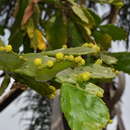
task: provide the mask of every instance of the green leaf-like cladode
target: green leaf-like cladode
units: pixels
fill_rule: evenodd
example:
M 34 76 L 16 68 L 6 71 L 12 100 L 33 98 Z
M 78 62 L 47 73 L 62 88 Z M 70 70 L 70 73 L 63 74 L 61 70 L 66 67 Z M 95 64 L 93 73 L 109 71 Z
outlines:
M 116 64 L 118 60 L 117 58 L 116 60 L 116 58 L 109 55 L 103 54 L 101 55 L 101 59 L 102 59 L 104 63 L 109 64 L 107 65 Z
M 107 79 L 111 79 L 115 77 L 116 76 L 112 69 L 113 68 L 107 67 L 106 67 L 96 64 L 89 66 L 78 67 L 74 69 L 69 68 L 60 72 L 56 75 L 57 79 L 57 81 L 61 82 L 65 82 L 76 83 L 77 75 L 78 75 L 84 72 L 90 72 L 91 74 L 91 78 L 94 79 L 102 79 L 100 80 Z
M 31 53 L 30 54 L 26 54 L 22 55 L 24 57 L 22 58 L 26 60 L 22 66 L 15 70 L 16 73 L 22 74 L 28 76 L 33 77 L 37 80 L 39 80 L 43 81 L 52 79 L 58 72 L 63 70 L 67 68 L 72 66 L 73 64 L 72 62 L 68 61 L 56 61 L 56 59 L 52 57 L 50 57 L 43 55 L 40 53 L 34 53 L 36 54 Z M 42 61 L 41 67 L 40 65 L 38 66 L 34 64 L 34 60 L 37 58 L 40 58 Z M 50 60 L 54 62 L 54 65 L 50 68 L 51 67 L 47 67 L 47 61 L 49 61 Z
M 116 69 L 124 72 L 130 74 L 130 52 L 121 52 L 117 53 L 110 53 L 108 54 L 118 59 L 117 63 L 114 65 L 115 70 Z
M 102 20 L 101 19 L 95 12 L 89 9 L 87 9 L 90 14 L 94 19 L 96 27 L 97 26 L 99 26 Z
M 73 48 L 68 48 L 64 49 L 66 48 L 58 49 L 51 51 L 42 52 L 42 54 L 50 56 L 55 56 L 56 53 L 61 52 L 64 54 L 69 55 L 83 55 L 97 53 L 97 50 L 95 48 L 83 47 L 77 47 Z
M 107 124 L 109 120 L 109 113 L 108 109 L 102 100 L 98 97 L 94 95 L 89 93 L 89 92 L 83 90 L 83 89 L 75 87 L 74 85 L 68 83 L 64 83 L 62 86 L 61 91 L 61 108 L 64 113 L 69 125 L 72 130 L 102 130 Z
M 19 52 L 19 47 L 22 45 L 23 41 L 23 36 L 24 36 L 22 31 L 23 31 L 21 28 L 21 21 L 22 21 L 25 9 L 27 7 L 28 3 L 28 1 L 26 0 L 21 0 L 19 1 L 18 2 L 19 6 L 20 5 L 18 9 L 16 14 L 17 14 L 15 18 L 15 21 L 12 27 L 11 28 L 11 35 L 9 39 L 9 43 L 12 45 L 13 49 L 15 52 Z
M 2 70 L 13 71 L 21 66 L 24 62 L 24 60 L 20 59 L 18 55 L 16 53 L 12 52 L 10 52 L 0 51 L 0 69 Z
M 64 20 L 63 16 L 61 14 L 57 14 L 57 16 L 53 16 L 50 20 L 46 26 L 46 37 L 49 43 L 49 44 L 52 48 L 53 49 L 61 48 L 62 46 L 63 45 L 67 43 L 67 25 L 65 21 Z
M 124 29 L 111 24 L 109 24 L 105 25 L 99 26 L 100 31 L 103 33 L 105 33 L 111 36 L 112 38 L 112 40 L 126 40 L 127 36 L 127 34 L 125 30 Z
M 100 45 L 101 49 L 104 49 L 102 50 L 106 49 L 106 51 L 109 47 L 110 49 L 112 38 L 109 34 L 101 32 L 100 30 L 97 30 L 93 32 L 93 35 L 97 44 Z
M 24 75 L 18 74 L 12 74 L 12 77 L 21 83 L 26 85 L 37 92 L 43 96 L 47 96 L 52 93 L 52 92 L 48 84 L 45 82 L 36 81 L 34 78 Z
M 85 42 L 83 39 L 83 37 L 79 29 L 75 23 L 71 21 L 70 21 L 68 25 L 68 31 L 69 41 L 73 47 L 76 47 L 82 45 L 80 44 Z
M 89 19 L 86 15 L 82 8 L 77 4 L 76 3 L 72 5 L 72 9 L 75 15 L 81 19 L 81 21 L 82 21 L 87 24 L 89 24 Z
M 87 83 L 85 86 L 85 91 L 91 94 L 101 97 L 103 97 L 104 91 L 103 89 L 92 83 Z

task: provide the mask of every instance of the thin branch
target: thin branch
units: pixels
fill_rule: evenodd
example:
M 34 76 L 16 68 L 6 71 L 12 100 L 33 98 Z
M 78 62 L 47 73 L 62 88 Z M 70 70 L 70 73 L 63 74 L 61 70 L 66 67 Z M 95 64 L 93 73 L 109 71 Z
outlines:
M 112 97 L 111 102 L 111 109 L 113 109 L 115 105 L 116 103 L 117 105 L 118 100 L 119 102 L 123 94 L 125 87 L 125 77 L 123 72 L 122 74 L 121 74 L 117 77 L 119 77 L 118 87 L 116 91 L 115 90 L 115 95 Z
M 126 130 L 124 124 L 124 123 L 122 119 L 122 113 L 120 108 L 120 104 L 118 104 L 116 108 L 116 112 L 118 120 L 117 129 L 118 130 Z
M 113 5 L 111 5 L 110 15 L 109 18 L 108 23 L 111 24 L 115 24 L 117 19 L 117 16 L 119 12 L 119 9 Z
M 18 83 L 14 83 L 10 91 L 0 99 L 0 112 L 1 112 L 10 104 L 19 96 L 24 92 L 25 89 L 26 91 L 26 86 L 22 84 Z

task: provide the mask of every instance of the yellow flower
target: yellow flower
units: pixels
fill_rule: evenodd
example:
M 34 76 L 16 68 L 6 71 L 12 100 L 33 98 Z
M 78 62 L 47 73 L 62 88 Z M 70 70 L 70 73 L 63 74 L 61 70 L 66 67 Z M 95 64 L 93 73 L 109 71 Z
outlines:
M 83 58 L 80 56 L 76 56 L 78 57 L 75 57 L 74 61 L 77 63 L 80 63 L 81 62 Z
M 103 63 L 102 59 L 96 59 L 98 60 L 94 63 L 97 64 L 101 65 Z
M 64 58 L 64 54 L 62 52 L 58 52 L 57 54 L 56 52 L 56 59 L 61 60 L 65 59 Z
M 65 49 L 67 48 L 67 45 L 66 44 L 61 47 Z
M 38 58 L 34 59 L 34 64 L 37 65 L 41 65 L 42 63 L 42 59 L 41 58 Z
M 90 79 L 91 77 L 91 73 L 89 72 L 84 72 L 80 74 L 79 73 L 78 80 L 82 81 L 86 81 Z
M 50 67 L 52 67 L 54 65 L 54 61 L 50 60 L 47 61 L 47 66 Z
M 8 52 L 12 51 L 12 46 L 11 45 L 7 45 L 6 47 L 5 45 L 5 51 Z

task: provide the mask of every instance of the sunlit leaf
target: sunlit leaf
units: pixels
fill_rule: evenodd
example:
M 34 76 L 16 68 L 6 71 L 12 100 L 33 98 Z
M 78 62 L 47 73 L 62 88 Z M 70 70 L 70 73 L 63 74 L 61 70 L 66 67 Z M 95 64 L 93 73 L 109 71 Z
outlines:
M 117 59 L 118 59 L 117 63 L 114 65 L 114 69 L 115 67 L 116 69 L 124 72 L 130 74 L 130 53 L 128 52 L 121 52 L 117 53 L 112 53 L 108 54 L 116 58 Z
M 68 61 L 56 61 L 56 59 L 51 57 L 45 56 L 39 53 L 35 54 L 31 53 L 33 54 L 25 54 L 23 55 L 23 59 L 25 59 L 26 60 L 22 66 L 15 70 L 15 72 L 20 74 L 28 76 L 33 77 L 37 80 L 45 81 L 48 80 L 52 79 L 58 72 L 63 70 L 67 68 L 72 66 L 73 64 L 72 62 Z M 34 60 L 37 58 L 40 58 L 42 60 L 42 64 L 38 66 L 34 64 Z M 54 62 L 54 66 L 51 67 L 51 68 L 47 66 L 47 61 L 49 61 L 50 60 Z
M 107 108 L 103 101 L 98 97 L 83 90 L 84 89 L 77 88 L 77 87 L 73 85 L 68 83 L 64 83 L 62 86 L 61 91 L 61 108 L 64 113 L 69 125 L 72 130 L 101 130 L 105 127 L 109 120 L 109 113 Z
M 66 48 L 58 49 L 53 51 L 49 51 L 43 52 L 43 54 L 51 56 L 55 56 L 56 53 L 61 52 L 64 54 L 69 55 L 83 55 L 97 53 L 97 50 L 95 48 L 83 47 L 77 47 L 73 48 L 68 48 L 64 49 Z
M 106 33 L 110 35 L 112 38 L 112 40 L 126 40 L 127 36 L 127 34 L 125 30 L 124 29 L 111 24 L 107 24 L 109 25 L 103 25 L 99 27 L 102 33 Z
M 20 59 L 18 55 L 15 53 L 11 52 L 7 53 L 9 52 L 0 51 L 0 69 L 2 70 L 13 71 L 21 66 L 22 66 L 22 65 L 24 62 L 24 60 Z
M 111 79 L 115 77 L 116 76 L 112 69 L 113 68 L 107 67 L 106 67 L 96 64 L 89 66 L 78 67 L 74 69 L 69 68 L 60 72 L 56 75 L 58 81 L 61 82 L 65 82 L 76 83 L 77 77 L 78 75 L 84 72 L 90 72 L 91 74 L 91 78 L 94 79 Z
M 105 63 L 109 65 L 114 64 L 116 64 L 118 60 L 114 57 L 104 54 L 103 55 L 102 53 L 101 58 L 103 61 Z

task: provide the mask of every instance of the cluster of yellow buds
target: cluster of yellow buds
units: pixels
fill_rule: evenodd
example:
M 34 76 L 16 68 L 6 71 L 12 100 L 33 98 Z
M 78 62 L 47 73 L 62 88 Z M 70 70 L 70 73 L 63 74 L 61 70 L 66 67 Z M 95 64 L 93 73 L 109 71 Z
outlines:
M 79 65 L 84 65 L 85 64 L 85 60 L 80 56 L 75 57 L 72 55 L 68 55 L 64 56 L 65 61 L 66 60 L 73 61 Z
M 47 96 L 49 99 L 54 99 L 56 95 L 56 88 L 54 86 L 50 85 L 49 88 L 51 92 L 52 93 Z
M 81 46 L 86 47 L 92 48 L 94 44 L 92 43 L 85 43 Z
M 84 65 L 85 64 L 85 60 L 80 56 L 76 56 L 78 57 L 75 57 L 74 61 L 80 65 Z
M 101 64 L 103 63 L 102 59 L 97 59 L 95 63 L 96 64 L 102 65 Z
M 79 65 L 84 65 L 85 64 L 85 60 L 80 56 L 73 57 L 75 56 L 71 55 L 65 55 L 61 52 L 58 52 L 58 54 L 57 52 L 55 56 L 57 60 L 64 60 L 73 61 Z
M 63 58 L 65 58 L 65 60 L 74 61 L 74 56 L 72 55 L 67 55 Z
M 12 50 L 12 46 L 11 45 L 8 45 L 4 46 L 0 46 L 0 51 L 2 51 L 11 52 Z
M 54 61 L 52 60 L 48 60 L 45 64 L 45 65 L 41 63 L 43 62 L 41 58 L 35 58 L 33 62 L 34 62 L 35 65 L 41 68 L 44 67 L 49 67 L 50 68 L 54 66 Z
M 90 43 L 85 43 L 81 46 L 85 47 L 94 48 L 98 53 L 100 51 L 100 47 L 96 44 Z
M 82 72 L 84 73 L 79 74 L 77 78 L 78 78 L 79 81 L 88 81 L 91 77 L 91 73 L 89 72 Z

